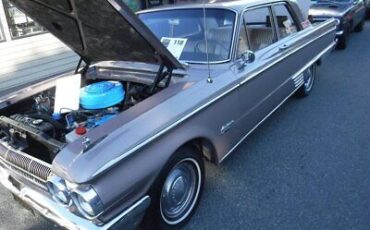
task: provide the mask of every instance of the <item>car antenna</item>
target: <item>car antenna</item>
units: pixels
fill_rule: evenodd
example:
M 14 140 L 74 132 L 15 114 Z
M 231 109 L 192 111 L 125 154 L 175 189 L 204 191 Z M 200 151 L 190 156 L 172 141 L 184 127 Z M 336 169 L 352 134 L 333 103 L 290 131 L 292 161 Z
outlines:
M 206 54 L 207 67 L 208 73 L 207 82 L 209 83 L 213 83 L 213 80 L 211 76 L 210 65 L 209 61 L 208 46 L 208 41 L 207 34 L 208 34 L 206 22 L 206 15 L 205 2 L 208 0 L 203 0 L 203 20 L 204 26 L 203 24 L 204 30 L 204 38 L 205 42 Z

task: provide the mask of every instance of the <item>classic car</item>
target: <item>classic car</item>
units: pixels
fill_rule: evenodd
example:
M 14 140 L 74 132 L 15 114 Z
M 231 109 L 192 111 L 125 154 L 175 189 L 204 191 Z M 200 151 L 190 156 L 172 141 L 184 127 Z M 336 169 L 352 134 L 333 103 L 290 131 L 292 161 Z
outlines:
M 12 0 L 11 2 L 65 43 L 81 57 L 75 72 L 49 78 L 0 97 L 0 181 L 21 204 L 68 229 L 132 229 L 139 225 L 153 229 L 171 229 L 180 227 L 190 219 L 200 200 L 205 179 L 205 162 L 220 164 L 253 131 L 292 95 L 307 96 L 313 88 L 317 67 L 324 56 L 335 47 L 336 19 L 312 25 L 303 18 L 295 1 L 265 0 L 237 1 L 218 1 L 166 7 L 134 13 L 120 0 Z
M 313 3 L 310 8 L 309 13 L 310 20 L 314 23 L 323 21 L 333 17 L 338 19 L 337 31 L 336 35 L 338 39 L 337 48 L 340 49 L 346 49 L 350 33 L 353 31 L 357 32 L 361 32 L 363 29 L 366 17 L 366 4 L 364 0 L 318 0 Z

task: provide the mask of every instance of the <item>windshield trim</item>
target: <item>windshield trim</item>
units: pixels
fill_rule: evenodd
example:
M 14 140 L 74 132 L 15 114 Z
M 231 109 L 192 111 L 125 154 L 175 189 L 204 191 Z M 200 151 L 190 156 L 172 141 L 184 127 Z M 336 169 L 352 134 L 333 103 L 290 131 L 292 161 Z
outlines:
M 210 62 L 204 61 L 183 60 L 178 59 L 180 60 L 177 61 L 191 64 L 219 64 L 226 63 L 231 61 L 233 56 L 234 50 L 236 31 L 236 30 L 238 23 L 239 18 L 238 15 L 238 11 L 234 9 L 230 8 L 214 7 L 204 7 L 207 9 L 216 9 L 229 11 L 234 13 L 235 15 L 232 37 L 230 47 L 229 56 L 228 58 L 224 60 L 214 61 L 208 61 Z M 204 8 L 200 6 L 198 7 L 184 7 L 182 6 L 181 8 L 163 9 L 151 9 L 147 11 L 139 12 L 137 12 L 137 15 L 150 14 L 148 13 L 159 12 L 167 11 L 180 10 L 201 9 L 203 9 Z

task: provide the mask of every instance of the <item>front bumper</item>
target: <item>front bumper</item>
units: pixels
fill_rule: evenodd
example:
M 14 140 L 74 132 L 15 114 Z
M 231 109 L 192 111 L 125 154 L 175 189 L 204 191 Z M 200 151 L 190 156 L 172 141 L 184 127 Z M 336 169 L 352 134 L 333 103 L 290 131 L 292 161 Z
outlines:
M 97 225 L 90 221 L 76 215 L 72 213 L 52 200 L 52 199 L 37 191 L 29 187 L 23 187 L 19 189 L 15 186 L 13 184 L 9 178 L 11 176 L 0 164 L 0 183 L 4 186 L 27 206 L 40 214 L 50 220 L 67 229 L 74 230 L 100 230 L 123 229 L 133 229 L 137 227 L 150 203 L 150 196 L 145 196 L 130 207 L 118 215 L 110 221 L 101 225 Z

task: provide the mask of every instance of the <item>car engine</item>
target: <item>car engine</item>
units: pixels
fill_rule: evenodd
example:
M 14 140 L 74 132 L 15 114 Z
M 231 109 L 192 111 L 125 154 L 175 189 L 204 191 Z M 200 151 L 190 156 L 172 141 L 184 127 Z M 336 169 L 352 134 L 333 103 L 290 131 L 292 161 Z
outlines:
M 75 109 L 63 108 L 63 111 L 54 112 L 55 96 L 55 88 L 43 92 L 12 105 L 1 111 L 0 122 L 0 140 L 17 149 L 47 162 L 51 162 L 64 146 L 75 141 L 83 136 L 93 129 L 104 124 L 115 117 L 123 111 L 129 108 L 150 95 L 147 85 L 129 82 L 109 81 L 95 81 L 81 88 L 79 94 L 79 108 Z

